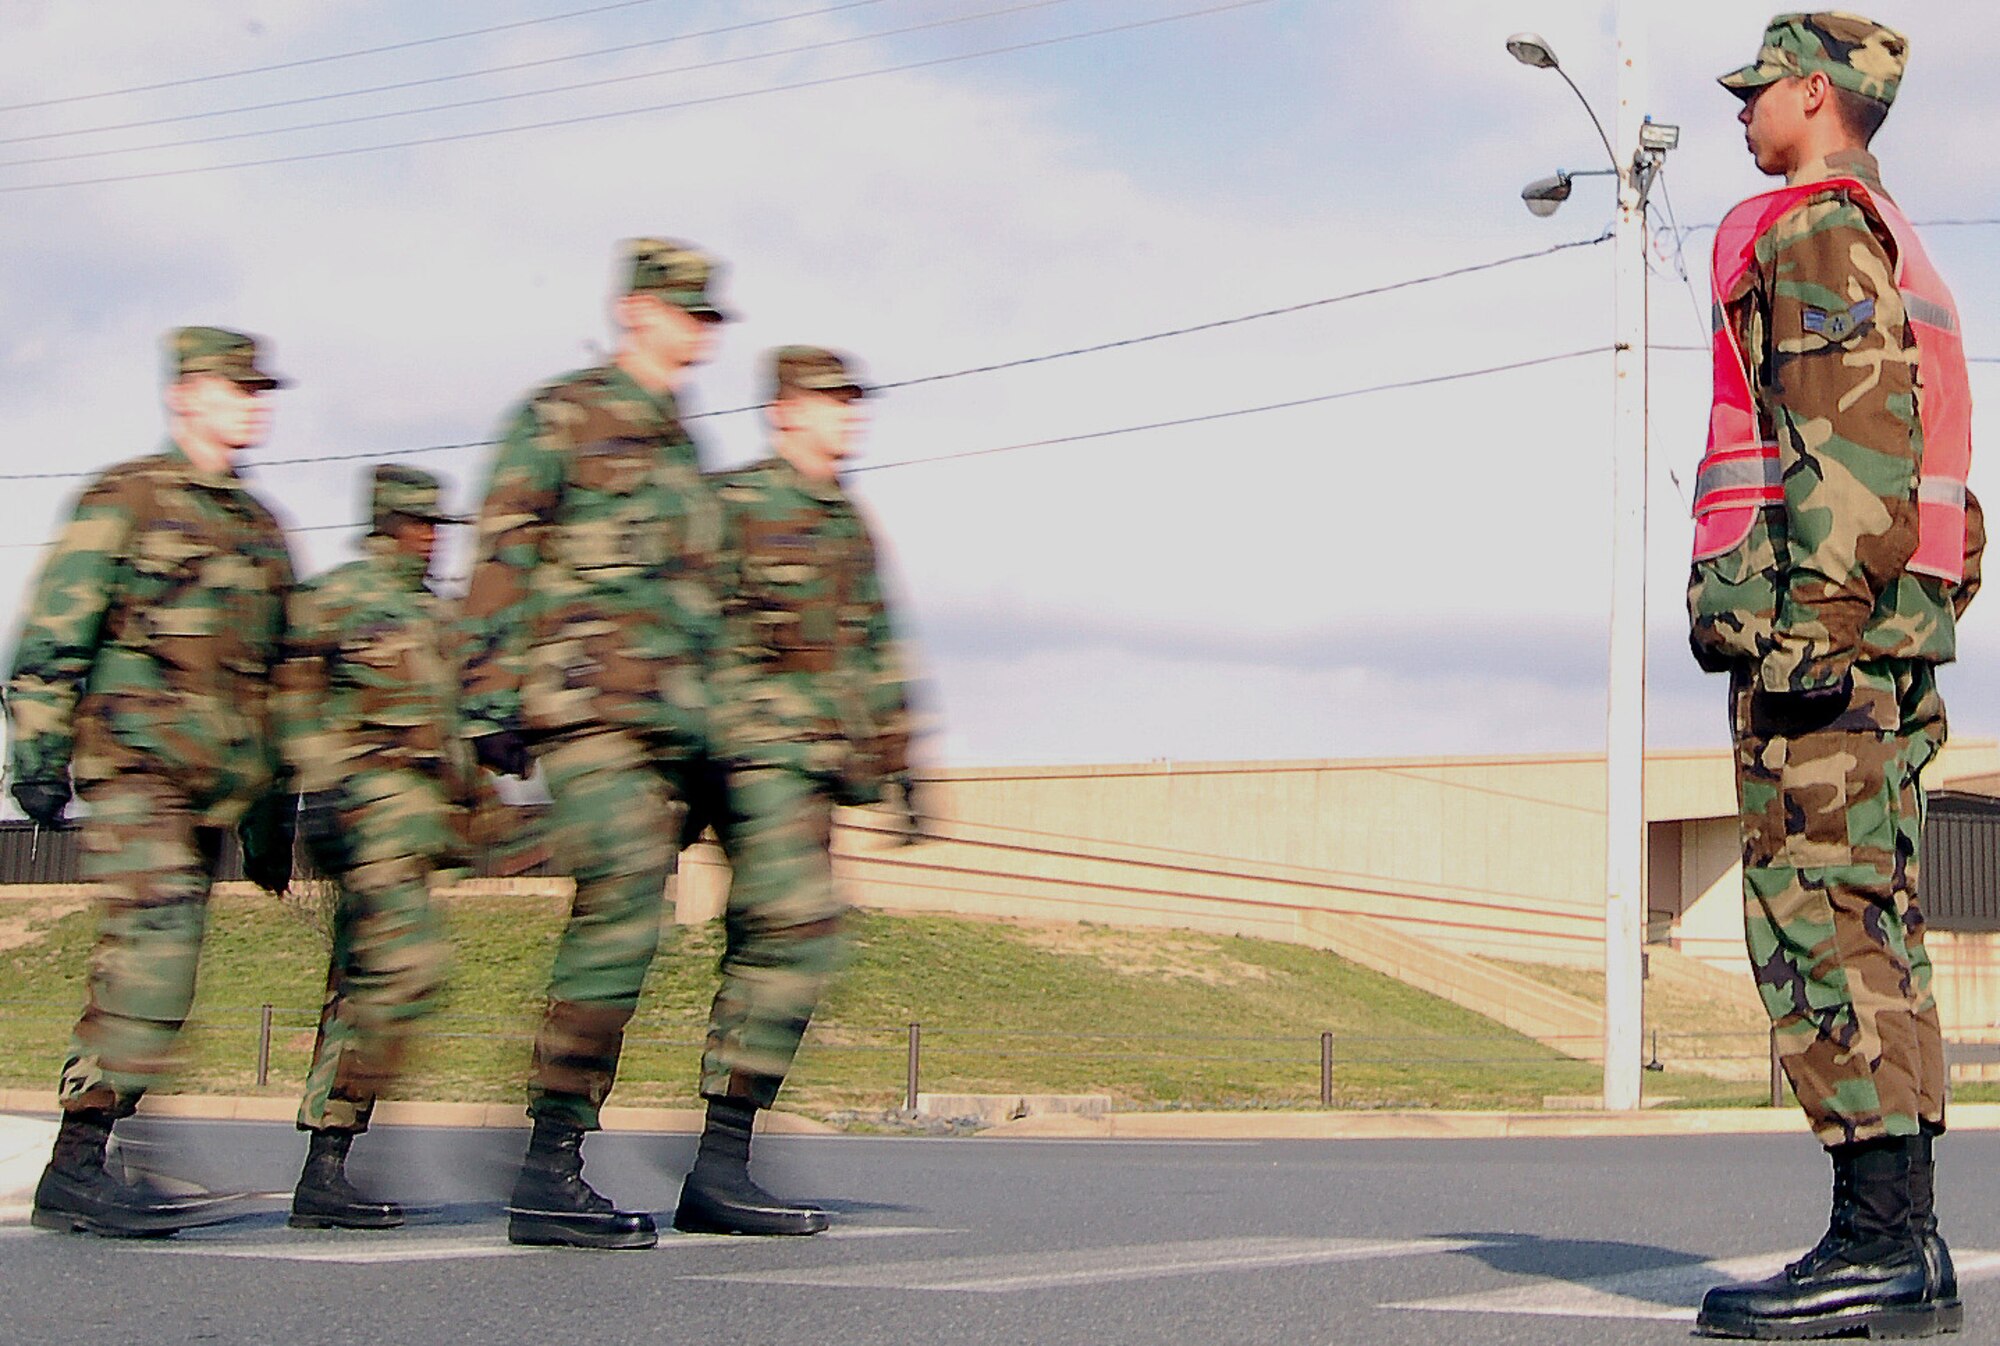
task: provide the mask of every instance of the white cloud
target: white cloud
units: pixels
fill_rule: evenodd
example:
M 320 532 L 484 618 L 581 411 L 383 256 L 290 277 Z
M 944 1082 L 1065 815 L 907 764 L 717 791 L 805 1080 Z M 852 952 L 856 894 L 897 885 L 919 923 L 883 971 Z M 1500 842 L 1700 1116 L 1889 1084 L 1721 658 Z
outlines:
M 1167 71 L 1110 115 L 1063 81 L 1089 64 L 975 63 L 550 131 L 269 169 L 11 196 L 0 216 L 1 411 L 18 471 L 92 467 L 148 448 L 158 434 L 153 341 L 176 321 L 224 321 L 272 334 L 279 365 L 295 376 L 266 458 L 483 439 L 527 385 L 593 357 L 617 237 L 661 230 L 704 242 L 728 258 L 730 295 L 745 316 L 691 401 L 715 409 L 756 399 L 755 351 L 794 338 L 846 345 L 886 380 L 1099 341 L 1382 283 L 1594 233 L 1609 213 L 1603 183 L 1585 183 L 1556 222 L 1531 221 L 1512 198 L 1521 180 L 1588 162 L 1595 143 L 1566 89 L 1499 50 L 1507 29 L 1539 26 L 1592 95 L 1609 95 L 1609 6 L 1584 0 L 1526 0 L 1508 11 L 1457 1 L 1347 10 L 1281 4 L 1216 21 L 1233 71 L 1265 47 L 1291 109 L 1222 144 L 1192 114 L 1230 99 L 1195 67 Z M 890 542 L 921 627 L 1015 631 L 1138 623 L 1199 657 L 1051 648 L 1021 659 L 945 647 L 935 653 L 959 756 L 1197 756 L 1253 756 L 1309 740 L 1311 753 L 1589 746 L 1599 733 L 1601 693 L 1524 667 L 1415 675 L 1394 654 L 1411 630 L 1507 624 L 1565 632 L 1551 662 L 1598 659 L 1608 553 L 1608 381 L 1591 361 L 1132 436 L 858 478 Z M 871 455 L 882 462 L 1197 415 L 1604 344 L 1610 340 L 1609 251 L 1599 247 L 1450 283 L 1123 351 L 902 391 L 880 402 Z M 23 100 L 432 32 L 397 6 L 266 3 L 175 5 L 29 5 L 11 40 Z M 1917 76 L 1883 144 L 1905 197 L 1965 213 L 1991 177 L 1991 151 L 1974 130 L 1999 114 L 1966 25 L 2000 37 L 2000 19 L 1911 0 L 1883 9 L 1919 33 Z M 1719 0 L 1654 15 L 1654 105 L 1688 132 L 1668 171 L 1683 222 L 1708 219 L 1753 182 L 1712 74 L 1754 50 L 1757 20 Z M 1656 359 L 1653 620 L 1672 659 L 1687 528 L 1669 471 L 1689 478 L 1705 420 L 1700 357 Z M 866 68 L 891 57 L 863 47 L 555 100 L 559 116 Z M 861 20 L 823 18 L 776 35 L 745 34 L 505 80 L 495 88 L 646 69 L 858 30 Z M 152 158 L 162 164 L 214 161 L 552 115 L 529 105 Z M 451 69 L 596 45 L 605 32 L 531 29 L 399 57 L 383 70 Z M 357 467 L 268 471 L 268 491 L 302 524 L 358 517 Z M 1223 652 L 1351 629 L 1355 654 L 1318 672 Z M 13 538 L 46 533 L 65 492 L 27 483 L 0 499 Z M 262 89 L 312 90 L 364 78 L 360 64 L 205 90 L 206 104 Z M 1655 697 L 1655 732 L 1672 739 L 1721 733 L 1680 694 Z M 699 431 L 718 462 L 757 453 L 756 419 L 739 416 Z M 1654 318 L 1660 340 L 1694 337 L 1688 298 L 1662 281 Z M 1961 291 L 1993 294 L 2000 271 L 1966 239 Z M 21 114 L 28 131 L 105 115 L 108 104 Z M 142 115 L 206 105 L 184 90 L 114 104 Z M 481 455 L 425 457 L 472 495 Z M 29 554 L 0 549 L 0 593 L 21 591 Z M 1975 316 L 1972 342 L 2000 352 L 2000 326 Z M 305 539 L 313 563 L 334 559 L 339 535 Z M 939 16 L 952 6 L 919 2 L 895 15 Z

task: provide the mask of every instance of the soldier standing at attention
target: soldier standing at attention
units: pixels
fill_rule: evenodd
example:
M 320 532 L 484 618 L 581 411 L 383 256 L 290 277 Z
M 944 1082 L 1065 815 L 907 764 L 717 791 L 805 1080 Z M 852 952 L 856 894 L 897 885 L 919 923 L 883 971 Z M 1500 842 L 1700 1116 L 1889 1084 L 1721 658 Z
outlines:
M 299 586 L 292 597 L 286 658 L 279 672 L 284 748 L 302 794 L 299 831 L 315 864 L 338 885 L 326 996 L 297 1125 L 310 1134 L 308 1156 L 295 1193 L 290 1222 L 294 1227 L 380 1229 L 403 1223 L 399 1206 L 358 1193 L 344 1173 L 352 1138 L 367 1130 L 377 1096 L 399 1075 L 410 1026 L 431 1007 L 444 979 L 449 947 L 429 895 L 429 879 L 463 850 L 457 825 L 478 771 L 457 724 L 458 677 L 446 656 L 439 604 L 426 585 L 439 524 L 464 522 L 440 510 L 438 479 L 415 468 L 387 465 L 374 469 L 370 502 L 372 525 L 362 556 Z
M 270 414 L 262 395 L 283 383 L 260 366 L 254 338 L 212 327 L 186 327 L 166 338 L 169 441 L 158 453 L 111 467 L 88 486 L 41 570 L 8 679 L 12 793 L 39 826 L 58 826 L 74 787 L 90 807 L 83 826 L 83 877 L 96 887 L 100 929 L 90 968 L 87 1005 L 72 1037 L 59 1088 L 62 1117 L 52 1159 L 35 1193 L 32 1220 L 40 1227 L 121 1236 L 161 1235 L 218 1218 L 213 1198 L 176 1197 L 106 1166 L 111 1130 L 168 1071 L 177 1035 L 191 1006 L 209 893 L 228 828 L 238 829 L 249 877 L 273 893 L 288 886 L 292 860 L 291 803 L 272 721 L 269 687 L 280 653 L 292 566 L 282 529 L 232 469 L 235 455 L 265 438 Z
M 706 359 L 724 313 L 712 298 L 716 265 L 691 245 L 643 238 L 626 244 L 624 291 L 612 306 L 619 340 L 611 363 L 565 376 L 535 391 L 512 418 L 497 456 L 479 524 L 478 555 L 465 608 L 465 716 L 479 760 L 501 774 L 525 776 L 539 757 L 551 796 L 549 845 L 577 886 L 572 911 L 556 950 L 546 1011 L 536 1040 L 528 1092 L 534 1131 L 509 1208 L 513 1242 L 644 1249 L 657 1241 L 649 1215 L 620 1211 L 582 1180 L 580 1146 L 613 1085 L 624 1032 L 658 943 L 665 887 L 685 817 L 689 765 L 708 750 L 708 669 L 719 628 L 721 514 L 680 418 L 676 397 L 692 367 Z
M 1984 530 L 1965 485 L 1970 453 L 1968 379 L 1953 299 L 1882 182 L 1868 144 L 1897 93 L 1907 50 L 1903 36 L 1852 14 L 1811 13 L 1774 18 L 1755 62 L 1721 79 L 1744 102 L 1740 116 L 1756 166 L 1787 185 L 1738 205 L 1719 226 L 1715 251 L 1715 398 L 1695 506 L 1696 536 L 1689 601 L 1694 652 L 1706 670 L 1729 672 L 1750 960 L 1792 1088 L 1833 1164 L 1832 1220 L 1818 1246 L 1773 1279 L 1709 1291 L 1697 1325 L 1705 1335 L 1802 1338 L 1850 1333 L 1927 1334 L 1959 1327 L 1955 1274 L 1933 1212 L 1933 1139 L 1944 1131 L 1946 1069 L 1917 892 L 1922 770 L 1946 738 L 1935 668 L 1955 657 L 1955 619 L 1975 590 Z
M 780 1203 L 751 1181 L 747 1166 L 755 1112 L 772 1106 L 828 979 L 841 963 L 843 904 L 835 893 L 829 848 L 834 807 L 879 801 L 891 785 L 908 795 L 908 718 L 904 676 L 891 633 L 868 526 L 840 485 L 838 471 L 859 437 L 866 389 L 846 360 L 828 350 L 793 345 L 774 352 L 768 413 L 775 456 L 717 478 L 739 580 L 725 601 L 724 638 L 715 673 L 716 737 L 724 777 L 715 828 L 732 864 L 721 988 L 713 1003 L 699 1087 L 708 1108 L 696 1162 L 684 1185 L 674 1224 L 686 1232 L 808 1235 L 828 1227 L 822 1209 Z

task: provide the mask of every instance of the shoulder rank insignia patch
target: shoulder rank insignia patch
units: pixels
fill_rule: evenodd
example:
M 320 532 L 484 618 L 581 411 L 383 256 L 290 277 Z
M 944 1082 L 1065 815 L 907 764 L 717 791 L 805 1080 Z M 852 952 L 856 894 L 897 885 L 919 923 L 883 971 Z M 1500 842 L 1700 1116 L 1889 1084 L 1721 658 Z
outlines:
M 1876 302 L 1873 298 L 1861 300 L 1845 311 L 1835 312 L 1809 307 L 1804 310 L 1802 321 L 1806 330 L 1822 336 L 1832 343 L 1844 342 L 1855 334 L 1871 320 L 1876 308 Z

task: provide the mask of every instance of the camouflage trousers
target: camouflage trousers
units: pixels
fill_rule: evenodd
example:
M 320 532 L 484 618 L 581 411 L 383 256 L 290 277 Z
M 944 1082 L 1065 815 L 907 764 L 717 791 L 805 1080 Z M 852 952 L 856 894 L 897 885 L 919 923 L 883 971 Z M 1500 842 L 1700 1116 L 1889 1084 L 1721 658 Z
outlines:
M 99 928 L 89 967 L 86 1006 L 71 1038 L 57 1093 L 64 1110 L 109 1110 L 118 1117 L 129 1116 L 142 1096 L 169 1074 L 176 1062 L 175 1043 L 192 1004 L 209 894 L 225 837 L 221 829 L 201 825 L 202 813 L 183 788 L 162 777 L 134 772 L 92 784 L 85 795 L 91 810 L 81 824 L 82 878 L 95 887 Z
M 725 919 L 726 944 L 721 963 L 722 984 L 712 1005 L 699 1085 L 703 1097 L 739 1099 L 762 1109 L 773 1105 L 826 985 L 846 960 L 842 924 L 845 907 L 834 892 L 830 850 L 833 801 L 824 782 L 788 768 L 751 766 L 731 771 L 728 783 L 728 815 L 717 828 L 733 869 Z
M 596 1129 L 601 1108 L 614 1083 L 625 1031 L 659 942 L 666 881 L 675 859 L 686 808 L 682 761 L 656 753 L 640 736 L 619 730 L 597 730 L 559 739 L 539 755 L 552 799 L 547 826 L 551 851 L 577 885 L 571 911 L 556 948 L 545 1014 L 536 1038 L 528 1090 L 529 1115 Z
M 365 1132 L 378 1096 L 400 1076 L 412 1028 L 434 1005 L 444 981 L 450 950 L 441 920 L 430 899 L 429 884 L 437 859 L 452 850 L 449 807 L 435 781 L 409 770 L 367 770 L 345 782 L 346 807 L 341 810 L 341 856 L 329 868 L 337 888 L 331 919 L 331 956 L 317 1038 L 297 1120 L 300 1129 Z
M 1763 731 L 1752 716 L 1752 676 L 1740 671 L 1732 680 L 1732 721 L 1742 843 L 1747 946 L 1755 980 L 1774 1027 L 1780 1061 L 1818 1139 L 1827 1146 L 1917 1133 L 1921 1121 L 1943 1125 L 1946 1066 L 1917 890 L 1919 841 L 1925 802 L 1919 774 L 1945 741 L 1945 717 L 1932 666 L 1900 660 L 1856 664 L 1853 693 L 1844 711 L 1826 727 L 1789 737 Z

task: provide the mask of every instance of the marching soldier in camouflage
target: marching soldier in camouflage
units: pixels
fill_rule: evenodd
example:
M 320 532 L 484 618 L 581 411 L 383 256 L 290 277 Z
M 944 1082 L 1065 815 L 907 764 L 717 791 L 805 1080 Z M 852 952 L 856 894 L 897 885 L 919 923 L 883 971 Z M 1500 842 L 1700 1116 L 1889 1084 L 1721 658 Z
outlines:
M 692 367 L 705 359 L 724 314 L 714 299 L 716 263 L 692 246 L 659 238 L 627 243 L 623 292 L 614 305 L 619 342 L 611 363 L 565 376 L 537 390 L 514 415 L 497 456 L 479 523 L 478 555 L 465 608 L 464 712 L 479 760 L 502 774 L 525 776 L 539 758 L 552 798 L 550 847 L 577 884 L 573 909 L 555 955 L 547 1009 L 535 1046 L 528 1098 L 535 1130 L 510 1207 L 510 1236 L 517 1242 L 624 1248 L 651 1247 L 657 1235 L 648 1215 L 619 1211 L 582 1180 L 580 1146 L 613 1085 L 622 1039 L 658 942 L 664 891 L 685 816 L 689 765 L 708 751 L 708 668 L 717 639 L 723 566 L 721 510 L 700 470 L 675 400 Z
M 380 1229 L 403 1223 L 401 1207 L 357 1192 L 344 1172 L 353 1137 L 367 1130 L 376 1099 L 399 1075 L 410 1029 L 433 1005 L 447 969 L 448 943 L 428 891 L 434 872 L 460 862 L 463 817 L 472 800 L 477 769 L 458 728 L 458 675 L 447 655 L 442 607 L 426 585 L 439 524 L 464 522 L 440 510 L 438 479 L 411 467 L 384 465 L 372 474 L 365 554 L 297 587 L 291 600 L 287 654 L 278 674 L 285 753 L 301 791 L 300 832 L 310 857 L 338 887 L 332 925 L 332 952 L 318 1036 L 297 1123 L 311 1138 L 289 1221 L 294 1227 Z
M 269 686 L 280 652 L 292 566 L 282 529 L 232 469 L 236 454 L 264 439 L 270 414 L 262 395 L 282 382 L 261 366 L 254 338 L 208 326 L 170 332 L 166 344 L 170 441 L 157 453 L 112 467 L 86 486 L 71 521 L 44 561 L 7 681 L 12 791 L 25 813 L 41 826 L 59 826 L 74 787 L 90 807 L 83 825 L 83 874 L 96 888 L 100 924 L 83 1015 L 75 1029 L 60 1081 L 61 1124 L 53 1156 L 36 1192 L 33 1219 L 41 1227 L 122 1236 L 159 1235 L 217 1218 L 214 1201 L 173 1196 L 106 1166 L 111 1130 L 166 1073 L 193 997 L 208 896 L 228 828 L 239 831 L 248 875 L 272 893 L 288 886 L 292 852 L 290 797 L 273 728 Z
M 823 1210 L 779 1202 L 751 1181 L 747 1166 L 755 1112 L 772 1106 L 828 979 L 841 963 L 843 904 L 835 893 L 829 848 L 834 807 L 879 801 L 888 787 L 908 791 L 908 704 L 868 527 L 841 487 L 837 471 L 858 437 L 866 388 L 845 359 L 821 348 L 793 346 L 773 353 L 769 412 L 775 456 L 716 478 L 739 576 L 724 605 L 724 635 L 714 678 L 721 798 L 712 821 L 732 864 L 721 988 L 713 1004 L 699 1086 L 709 1109 L 695 1165 L 684 1186 L 674 1223 L 683 1231 L 752 1234 L 811 1234 L 827 1227 Z
M 1873 201 L 1888 201 L 1867 144 L 1896 94 L 1907 48 L 1902 35 L 1851 14 L 1783 14 L 1771 22 L 1758 60 L 1720 80 L 1742 100 L 1748 146 L 1760 169 L 1800 188 L 1837 178 L 1864 184 L 1803 193 L 1756 238 L 1753 258 L 1718 315 L 1746 361 L 1758 435 L 1777 446 L 1782 500 L 1761 506 L 1741 543 L 1694 565 L 1689 593 L 1693 651 L 1705 669 L 1729 673 L 1750 958 L 1794 1092 L 1834 1163 L 1834 1208 L 1828 1233 L 1809 1255 L 1772 1280 L 1710 1291 L 1698 1329 L 1709 1336 L 1799 1337 L 1953 1330 L 1959 1321 L 1955 1282 L 1932 1210 L 1932 1138 L 1944 1130 L 1945 1065 L 1916 882 L 1923 800 L 1920 773 L 1946 737 L 1935 667 L 1954 658 L 1955 619 L 1976 589 L 1983 534 L 1976 500 L 1966 500 L 1965 577 L 1954 584 L 1908 568 L 1919 541 L 1919 482 L 1926 445 L 1919 400 L 1942 376 L 1919 351 L 1898 279 L 1898 241 Z

